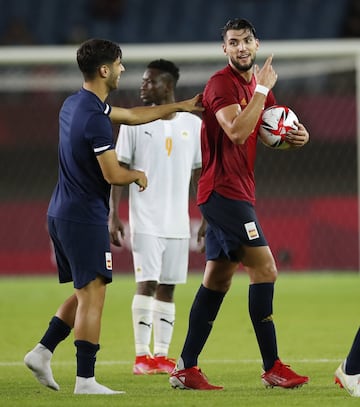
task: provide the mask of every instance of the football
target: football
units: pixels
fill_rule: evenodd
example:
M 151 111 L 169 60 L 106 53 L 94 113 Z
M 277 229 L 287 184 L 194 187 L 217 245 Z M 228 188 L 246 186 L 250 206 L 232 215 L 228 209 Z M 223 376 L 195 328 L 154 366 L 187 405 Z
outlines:
M 261 117 L 261 121 L 259 129 L 259 137 L 263 144 L 271 148 L 278 149 L 286 149 L 290 147 L 290 144 L 286 142 L 285 137 L 287 132 L 292 129 L 298 129 L 294 121 L 298 122 L 297 116 L 289 107 L 280 105 L 274 105 L 264 110 Z

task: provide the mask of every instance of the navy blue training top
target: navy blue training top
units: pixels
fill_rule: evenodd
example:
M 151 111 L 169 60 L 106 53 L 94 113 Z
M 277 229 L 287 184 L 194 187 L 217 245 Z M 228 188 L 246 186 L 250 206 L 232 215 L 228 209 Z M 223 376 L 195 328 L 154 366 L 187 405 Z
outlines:
M 65 100 L 59 114 L 59 148 L 58 152 L 59 164 L 58 182 L 52 195 L 48 209 L 48 215 L 66 220 L 97 225 L 106 225 L 108 221 L 110 186 L 104 179 L 99 165 L 96 156 L 107 150 L 114 148 L 113 132 L 111 122 L 108 116 L 111 110 L 110 106 L 103 102 L 93 93 L 82 88 L 82 89 Z

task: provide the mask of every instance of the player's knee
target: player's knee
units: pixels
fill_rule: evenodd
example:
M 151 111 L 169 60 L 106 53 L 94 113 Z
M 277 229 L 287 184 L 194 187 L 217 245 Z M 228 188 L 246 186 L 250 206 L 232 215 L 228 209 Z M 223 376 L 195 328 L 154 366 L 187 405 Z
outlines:
M 278 272 L 275 263 L 271 262 L 268 263 L 254 269 L 249 270 L 250 278 L 252 283 L 273 283 L 276 281 Z
M 154 296 L 156 291 L 157 285 L 158 285 L 156 281 L 143 281 L 137 283 L 137 287 L 136 294 L 141 295 L 150 296 Z
M 226 293 L 228 292 L 231 286 L 232 279 L 225 276 L 218 276 L 218 278 L 204 278 L 203 283 L 205 287 L 217 292 Z
M 159 300 L 160 301 L 169 302 L 173 302 L 174 298 L 175 285 L 162 284 L 158 284 L 156 291 L 155 298 Z
M 269 263 L 265 265 L 262 269 L 262 274 L 263 282 L 275 282 L 277 278 L 277 270 L 276 266 L 274 262 L 269 262 Z

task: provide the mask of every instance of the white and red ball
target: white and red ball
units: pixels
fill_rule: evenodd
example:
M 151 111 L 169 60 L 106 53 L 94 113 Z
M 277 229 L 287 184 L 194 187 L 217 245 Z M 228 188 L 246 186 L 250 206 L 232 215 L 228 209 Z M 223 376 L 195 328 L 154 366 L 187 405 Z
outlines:
M 274 105 L 264 110 L 261 117 L 261 123 L 259 129 L 259 137 L 263 144 L 274 149 L 286 149 L 290 147 L 290 144 L 286 142 L 285 137 L 288 131 L 292 129 L 297 129 L 295 122 L 299 122 L 296 115 L 289 107 L 282 105 Z

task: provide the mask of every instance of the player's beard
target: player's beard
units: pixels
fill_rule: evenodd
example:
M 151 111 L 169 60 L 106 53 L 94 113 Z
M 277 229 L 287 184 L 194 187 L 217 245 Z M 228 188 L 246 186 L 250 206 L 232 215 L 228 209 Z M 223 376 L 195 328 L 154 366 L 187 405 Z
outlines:
M 250 70 L 253 66 L 255 62 L 255 57 L 251 56 L 250 59 L 250 63 L 246 64 L 247 65 L 241 64 L 239 63 L 237 59 L 233 58 L 230 58 L 230 60 L 233 66 L 240 72 L 246 72 Z
M 108 79 L 107 84 L 110 92 L 117 89 L 119 85 L 120 75 L 117 74 L 113 72 L 112 71 Z

